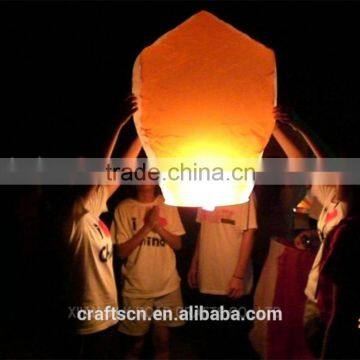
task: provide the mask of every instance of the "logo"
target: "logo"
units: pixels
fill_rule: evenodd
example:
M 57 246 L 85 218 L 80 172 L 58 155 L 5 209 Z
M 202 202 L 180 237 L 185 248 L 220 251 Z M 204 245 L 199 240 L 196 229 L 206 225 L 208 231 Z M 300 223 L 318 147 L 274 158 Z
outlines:
M 111 234 L 108 228 L 105 223 L 101 220 L 100 219 L 98 223 L 99 227 L 104 234 L 109 237 L 111 236 Z
M 332 210 L 334 211 L 329 212 L 326 216 L 326 222 L 329 222 L 336 218 L 338 214 L 337 209 Z
M 110 249 L 108 244 L 104 245 L 106 246 L 103 246 L 99 253 L 99 257 L 102 262 L 106 262 L 107 260 L 111 258 L 112 254 L 112 250 Z

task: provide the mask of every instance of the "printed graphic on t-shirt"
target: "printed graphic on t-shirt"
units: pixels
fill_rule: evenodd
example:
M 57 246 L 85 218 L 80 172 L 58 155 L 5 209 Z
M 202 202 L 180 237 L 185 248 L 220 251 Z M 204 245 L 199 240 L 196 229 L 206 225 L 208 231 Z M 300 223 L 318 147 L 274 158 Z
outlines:
M 337 209 L 336 208 L 331 211 L 332 212 L 327 213 L 326 217 L 325 222 L 329 222 L 337 217 L 338 213 Z
M 112 246 L 110 246 L 108 242 L 103 246 L 102 246 L 99 252 L 99 259 L 103 262 L 105 262 L 111 259 L 113 253 L 112 250 Z M 93 224 L 96 229 L 100 235 L 103 240 L 106 236 L 108 239 L 111 235 L 111 234 L 105 223 L 104 223 L 99 218 L 98 223 Z
M 109 260 L 112 256 L 112 250 L 108 243 L 101 248 L 101 249 L 99 253 L 99 257 L 101 261 L 105 262 Z
M 103 221 L 99 219 L 99 222 L 98 223 L 100 228 L 107 237 L 111 237 L 111 235 L 110 231 L 106 225 Z
M 137 299 L 159 297 L 168 294 L 174 291 L 179 287 L 180 279 L 177 272 L 176 265 L 176 259 L 174 251 L 155 231 L 150 231 L 142 242 L 128 257 L 122 266 L 123 284 L 122 294 L 124 297 L 139 298 Z M 154 202 L 145 204 L 140 202 L 135 199 L 127 199 L 121 202 L 117 208 L 114 215 L 114 221 L 111 229 L 114 243 L 119 245 L 126 242 L 131 238 L 143 227 L 147 212 L 154 206 L 159 206 L 160 218 L 159 225 L 172 234 L 180 236 L 185 233 L 177 208 L 163 204 L 163 197 L 158 197 Z
M 150 246 L 161 247 L 165 247 L 166 244 L 164 240 L 157 234 L 152 233 L 143 239 L 141 246 Z M 134 233 L 138 231 L 139 226 L 138 225 L 139 221 L 138 221 L 136 217 L 132 217 L 131 220 L 132 230 L 133 228 Z M 167 223 L 166 219 L 162 218 L 159 218 L 163 220 L 162 222 L 163 224 Z M 161 220 L 159 221 L 161 226 L 165 226 L 161 224 Z

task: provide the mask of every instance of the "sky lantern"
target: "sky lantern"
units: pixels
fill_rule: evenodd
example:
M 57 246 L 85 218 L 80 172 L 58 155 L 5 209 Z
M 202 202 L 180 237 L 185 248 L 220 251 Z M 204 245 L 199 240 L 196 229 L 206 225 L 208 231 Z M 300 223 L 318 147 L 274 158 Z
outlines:
M 245 170 L 259 170 L 262 154 L 274 127 L 273 108 L 276 102 L 276 66 L 274 52 L 257 41 L 206 11 L 201 11 L 159 38 L 151 45 L 143 49 L 135 61 L 133 72 L 133 92 L 138 98 L 139 110 L 135 115 L 135 125 L 151 166 L 157 167 L 161 173 L 160 185 L 167 204 L 178 206 L 198 206 L 210 210 L 217 206 L 232 205 L 247 202 L 254 185 L 254 176 L 245 175 Z M 241 169 L 244 173 L 241 180 Z

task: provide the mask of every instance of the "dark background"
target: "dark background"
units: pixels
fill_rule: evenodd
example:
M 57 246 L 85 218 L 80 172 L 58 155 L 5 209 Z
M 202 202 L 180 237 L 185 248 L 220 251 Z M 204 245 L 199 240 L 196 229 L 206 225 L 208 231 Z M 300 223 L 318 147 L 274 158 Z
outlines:
M 215 2 L 121 2 L 26 2 L 0 3 L 0 116 L 1 132 L 0 151 L 1 157 L 74 157 L 79 156 L 102 157 L 107 142 L 115 126 L 117 110 L 120 102 L 131 90 L 131 76 L 133 63 L 137 55 L 143 48 L 199 10 L 206 9 L 275 50 L 277 58 L 279 94 L 279 102 L 294 109 L 335 153 L 354 157 L 359 155 L 358 138 L 358 125 L 360 110 L 358 37 L 359 6 L 354 2 Z M 43 213 L 48 211 L 46 200 L 39 205 L 39 197 L 57 194 L 62 190 L 51 188 L 1 186 L 0 190 L 2 215 L 1 257 L 2 287 L 2 308 L 0 356 L 40 356 L 44 350 L 40 344 L 44 331 L 54 332 L 54 322 L 43 323 L 45 317 L 51 318 L 51 297 L 46 293 L 59 285 L 51 270 L 52 256 L 38 239 L 46 240 L 48 235 L 37 236 L 45 227 Z M 189 234 L 188 243 L 193 245 L 195 230 L 192 220 L 194 212 L 186 209 L 181 212 Z M 182 253 L 183 260 L 179 265 L 185 273 L 192 248 L 188 245 Z M 134 130 L 131 126 L 127 131 L 129 141 Z M 277 154 L 269 148 L 267 154 Z
M 223 2 L 121 2 L 2 3 L 0 15 L 1 51 L 1 92 L 2 104 L 0 110 L 2 133 L 5 138 L 1 143 L 1 157 L 19 156 L 30 157 L 78 156 L 102 156 L 101 148 L 114 126 L 113 118 L 120 100 L 130 91 L 132 67 L 137 54 L 146 46 L 199 10 L 206 9 L 275 50 L 277 58 L 279 82 L 279 102 L 290 105 L 330 144 L 338 150 L 345 143 L 354 142 L 357 135 L 355 131 L 359 114 L 359 102 L 358 5 L 354 2 Z

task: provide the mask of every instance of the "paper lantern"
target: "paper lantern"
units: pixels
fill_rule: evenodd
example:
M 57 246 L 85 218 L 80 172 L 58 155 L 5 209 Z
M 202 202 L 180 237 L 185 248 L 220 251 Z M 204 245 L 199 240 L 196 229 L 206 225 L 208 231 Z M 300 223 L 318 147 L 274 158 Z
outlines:
M 273 51 L 208 12 L 201 11 L 161 37 L 151 45 L 142 50 L 135 62 L 133 72 L 133 92 L 138 98 L 139 110 L 135 115 L 135 125 L 151 166 L 157 166 L 161 172 L 161 187 L 167 204 L 179 206 L 199 206 L 209 209 L 219 206 L 237 204 L 247 202 L 254 185 L 253 177 L 239 181 L 240 173 L 234 179 L 232 175 L 233 169 L 249 167 L 257 170 L 265 147 L 272 132 L 274 124 L 273 109 L 276 98 L 276 72 L 275 57 Z M 205 176 L 195 179 L 195 171 L 181 172 L 181 167 L 191 169 L 209 168 L 212 172 L 216 168 L 222 168 L 224 176 L 216 178 Z

